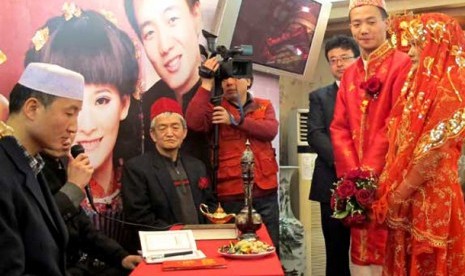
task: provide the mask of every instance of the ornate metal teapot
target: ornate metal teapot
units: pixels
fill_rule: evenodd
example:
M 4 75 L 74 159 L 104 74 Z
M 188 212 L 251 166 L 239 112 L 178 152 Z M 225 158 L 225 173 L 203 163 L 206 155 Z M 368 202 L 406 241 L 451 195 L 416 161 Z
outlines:
M 222 208 L 220 203 L 219 202 L 218 207 L 214 213 L 210 213 L 207 205 L 202 203 L 199 208 L 202 214 L 209 220 L 213 223 L 216 224 L 222 224 L 226 223 L 232 218 L 236 216 L 235 214 L 231 213 L 229 214 L 225 213 L 224 209 Z
M 253 208 L 253 193 L 252 193 L 254 182 L 254 157 L 253 153 L 250 148 L 250 144 L 248 140 L 246 142 L 246 148 L 242 156 L 241 162 L 242 174 L 244 193 L 244 206 L 240 212 L 236 216 L 235 222 L 236 226 L 241 232 L 239 239 L 253 240 L 257 239 L 256 231 L 261 227 L 262 221 L 260 214 Z

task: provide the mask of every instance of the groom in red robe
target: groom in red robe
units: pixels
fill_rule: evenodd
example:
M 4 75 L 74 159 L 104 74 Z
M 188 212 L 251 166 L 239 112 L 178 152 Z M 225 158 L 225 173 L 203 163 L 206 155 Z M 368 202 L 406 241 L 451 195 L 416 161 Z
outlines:
M 351 33 L 361 49 L 361 57 L 346 70 L 342 78 L 336 101 L 334 116 L 330 129 L 333 146 L 337 176 L 341 177 L 355 169 L 370 170 L 379 176 L 384 166 L 388 143 L 386 132 L 386 120 L 396 100 L 399 96 L 410 66 L 410 59 L 406 54 L 396 50 L 386 39 L 386 35 L 389 23 L 384 0 L 351 0 L 349 6 L 349 14 Z M 381 275 L 387 231 L 368 225 L 363 228 L 351 228 L 351 260 L 354 265 L 351 275 Z

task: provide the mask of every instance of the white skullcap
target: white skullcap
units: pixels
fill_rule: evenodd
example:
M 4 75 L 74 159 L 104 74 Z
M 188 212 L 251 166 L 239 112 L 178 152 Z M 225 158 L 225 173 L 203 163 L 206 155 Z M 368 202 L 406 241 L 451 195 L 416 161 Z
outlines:
M 25 69 L 18 82 L 20 84 L 31 89 L 55 96 L 79 100 L 83 100 L 84 86 L 85 86 L 84 77 L 78 73 L 54 64 L 42 63 L 30 63 Z

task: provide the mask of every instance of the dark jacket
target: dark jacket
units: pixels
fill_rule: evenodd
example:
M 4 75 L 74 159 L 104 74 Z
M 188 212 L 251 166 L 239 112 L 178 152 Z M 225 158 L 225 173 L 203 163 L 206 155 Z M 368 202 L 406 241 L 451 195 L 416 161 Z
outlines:
M 331 195 L 330 189 L 334 188 L 332 184 L 336 181 L 336 175 L 334 163 L 333 147 L 332 147 L 329 128 L 333 117 L 335 102 L 338 88 L 336 82 L 317 90 L 309 94 L 309 113 L 307 123 L 308 130 L 307 137 L 309 145 L 315 150 L 318 155 L 315 164 L 315 168 L 313 174 L 309 199 L 311 200 L 328 203 Z
M 176 188 L 166 167 L 162 158 L 157 151 L 143 154 L 128 161 L 124 167 L 122 179 L 122 186 L 123 210 L 126 220 L 136 223 L 146 225 L 162 228 L 168 227 L 172 224 L 181 222 L 178 216 L 180 213 L 180 207 L 183 203 L 178 201 L 176 195 Z M 205 189 L 199 188 L 199 179 L 207 177 L 205 166 L 200 160 L 186 155 L 181 155 L 181 161 L 183 165 L 189 181 L 195 206 L 198 208 L 201 203 L 205 203 L 215 211 L 216 205 L 211 189 L 211 184 Z M 200 223 L 205 223 L 206 220 L 197 209 L 198 217 Z
M 37 179 L 34 174 L 23 151 L 13 137 L 5 137 L 0 140 L 0 185 L 1 189 L 0 202 L 0 275 L 60 275 L 65 275 L 65 251 L 68 240 L 68 233 L 42 173 L 38 174 Z
M 60 212 L 65 221 L 69 234 L 69 244 L 67 250 L 67 267 L 70 268 L 76 265 L 83 253 L 88 254 L 89 258 L 96 258 L 105 262 L 110 265 L 117 267 L 121 267 L 121 260 L 129 254 L 117 242 L 95 229 L 91 221 L 82 208 L 76 208 L 68 196 L 60 191 L 67 181 L 66 168 L 62 165 L 60 161 L 52 157 L 42 154 L 46 164 L 43 170 L 44 175 L 48 183 L 57 204 Z

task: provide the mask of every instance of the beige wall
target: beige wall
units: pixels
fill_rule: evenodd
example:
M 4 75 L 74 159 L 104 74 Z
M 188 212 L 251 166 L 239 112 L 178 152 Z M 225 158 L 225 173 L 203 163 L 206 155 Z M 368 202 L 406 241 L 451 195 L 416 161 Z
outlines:
M 324 56 L 324 45 L 318 57 L 318 63 L 314 74 L 311 80 L 302 80 L 285 76 L 281 76 L 279 79 L 280 103 L 280 117 L 279 115 L 280 123 L 280 164 L 284 165 L 288 165 L 288 156 L 287 152 L 288 146 L 287 142 L 288 140 L 289 126 L 287 123 L 290 110 L 298 108 L 308 108 L 309 103 L 308 100 L 308 94 L 312 91 L 318 88 L 326 85 L 334 81 L 327 62 Z

